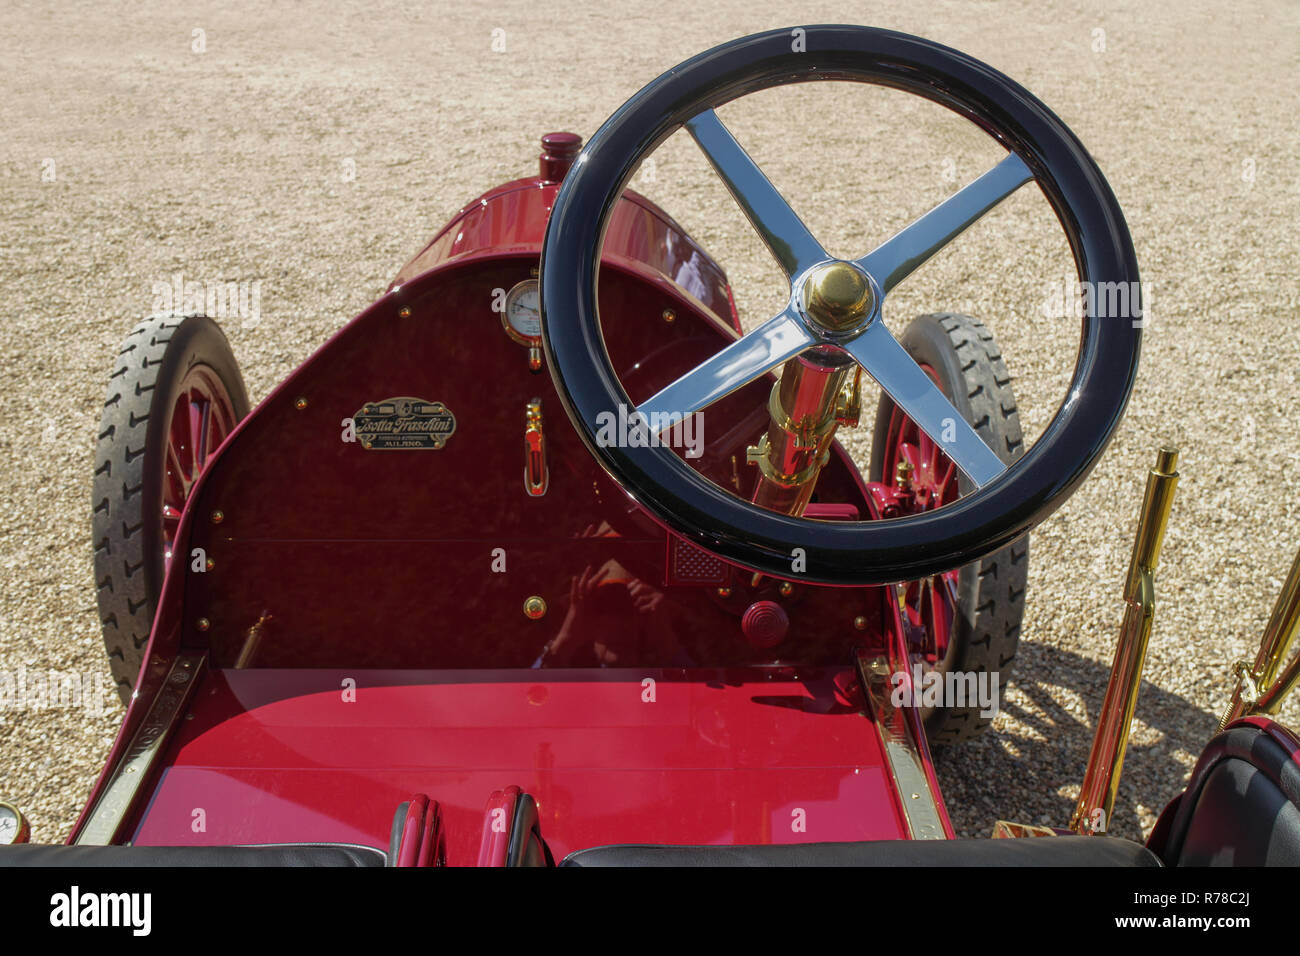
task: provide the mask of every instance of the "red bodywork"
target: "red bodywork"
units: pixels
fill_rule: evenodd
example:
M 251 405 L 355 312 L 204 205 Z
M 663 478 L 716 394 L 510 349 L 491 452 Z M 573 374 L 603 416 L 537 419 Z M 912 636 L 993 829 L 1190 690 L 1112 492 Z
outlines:
M 203 574 L 171 561 L 137 694 L 71 843 L 137 735 L 166 739 L 153 778 L 126 812 L 112 840 L 147 845 L 345 842 L 387 848 L 394 809 L 413 795 L 453 865 L 500 862 L 501 840 L 485 832 L 485 807 L 513 805 L 512 786 L 536 799 L 541 833 L 555 856 L 606 843 L 774 843 L 905 838 L 907 821 L 853 662 L 860 651 L 905 663 L 909 654 L 893 588 L 782 587 L 684 546 L 674 559 L 667 537 L 603 472 L 572 431 L 547 372 L 529 372 L 526 349 L 505 335 L 493 301 L 535 271 L 557 182 L 536 177 L 505 184 L 466 207 L 399 274 L 390 291 L 330 339 L 236 427 L 195 484 L 176 532 L 178 556 L 202 547 L 211 565 Z M 641 401 L 718 350 L 740 328 L 723 271 L 655 204 L 628 192 L 612 216 L 602 260 L 600 303 L 608 350 L 633 401 Z M 439 451 L 369 451 L 342 439 L 344 423 L 368 403 L 398 395 L 443 403 L 456 416 L 456 431 Z M 729 423 L 692 466 L 747 497 L 754 481 L 743 452 L 766 430 L 767 380 L 748 384 L 710 410 L 711 422 Z M 577 654 L 563 667 L 535 666 L 565 621 L 574 580 L 612 561 L 618 583 L 636 580 L 657 597 L 653 613 L 638 613 L 618 586 L 605 591 L 599 612 L 573 623 Z M 886 485 L 866 486 L 838 445 L 814 499 L 825 516 L 880 516 L 880 503 L 899 503 Z M 549 488 L 540 498 L 525 491 L 525 410 L 534 398 L 542 403 Z M 746 640 L 741 617 L 760 600 L 779 604 L 790 625 L 771 648 Z M 170 691 L 185 695 L 175 721 L 157 729 L 144 723 L 156 696 Z M 195 655 L 185 690 L 163 686 L 179 655 Z M 409 862 L 433 858 L 418 828 L 403 853 Z M 548 611 L 535 621 L 521 610 L 530 596 L 543 597 Z

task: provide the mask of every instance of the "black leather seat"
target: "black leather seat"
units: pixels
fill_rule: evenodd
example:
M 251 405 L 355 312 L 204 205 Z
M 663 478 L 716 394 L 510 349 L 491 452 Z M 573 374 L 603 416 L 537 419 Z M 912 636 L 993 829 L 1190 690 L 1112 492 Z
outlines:
M 348 844 L 287 844 L 243 846 L 80 846 L 19 844 L 0 848 L 0 866 L 54 867 L 384 867 L 387 854 L 375 848 Z
M 1114 837 L 1061 836 L 1008 839 L 977 839 L 926 841 L 909 840 L 748 846 L 681 846 L 619 845 L 596 847 L 571 853 L 560 865 L 565 866 L 680 867 L 759 867 L 782 866 L 819 867 L 957 867 L 1022 866 L 1101 867 L 1105 866 L 1160 867 L 1160 860 L 1140 844 Z
M 1251 724 L 1237 724 L 1213 738 L 1202 753 L 1184 793 L 1164 813 L 1149 843 L 1168 866 L 1300 866 L 1300 764 L 1269 731 Z

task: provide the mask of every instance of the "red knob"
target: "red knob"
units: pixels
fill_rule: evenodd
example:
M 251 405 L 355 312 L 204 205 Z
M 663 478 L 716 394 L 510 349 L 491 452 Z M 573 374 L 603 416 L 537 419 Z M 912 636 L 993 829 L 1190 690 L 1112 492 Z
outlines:
M 748 642 L 754 647 L 765 649 L 775 646 L 786 636 L 789 626 L 789 618 L 784 608 L 775 602 L 765 600 L 753 603 L 745 612 L 741 621 L 742 630 Z
M 582 147 L 582 137 L 569 132 L 552 132 L 541 137 L 540 176 L 543 180 L 558 182 L 562 181 Z

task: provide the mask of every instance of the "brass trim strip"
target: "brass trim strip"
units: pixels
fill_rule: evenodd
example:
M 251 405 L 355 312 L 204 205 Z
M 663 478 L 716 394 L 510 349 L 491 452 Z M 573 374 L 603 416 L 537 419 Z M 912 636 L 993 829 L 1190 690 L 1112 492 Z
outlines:
M 109 845 L 113 842 L 175 728 L 180 714 L 197 682 L 199 673 L 205 661 L 205 654 L 179 654 L 174 662 L 145 719 L 139 728 L 75 841 L 75 845 Z
M 868 701 L 871 718 L 877 730 L 904 816 L 910 838 L 920 840 L 940 840 L 947 839 L 938 807 L 938 799 L 931 786 L 906 717 L 891 701 L 890 665 L 886 656 L 870 657 L 860 652 L 856 657 L 859 677 Z

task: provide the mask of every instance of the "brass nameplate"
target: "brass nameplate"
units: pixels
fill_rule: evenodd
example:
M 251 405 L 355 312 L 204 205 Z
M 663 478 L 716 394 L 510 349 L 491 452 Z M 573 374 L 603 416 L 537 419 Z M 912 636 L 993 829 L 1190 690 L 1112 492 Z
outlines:
M 399 397 L 368 403 L 353 416 L 357 441 L 367 450 L 389 450 L 442 449 L 456 429 L 456 418 L 443 403 L 408 397 Z

